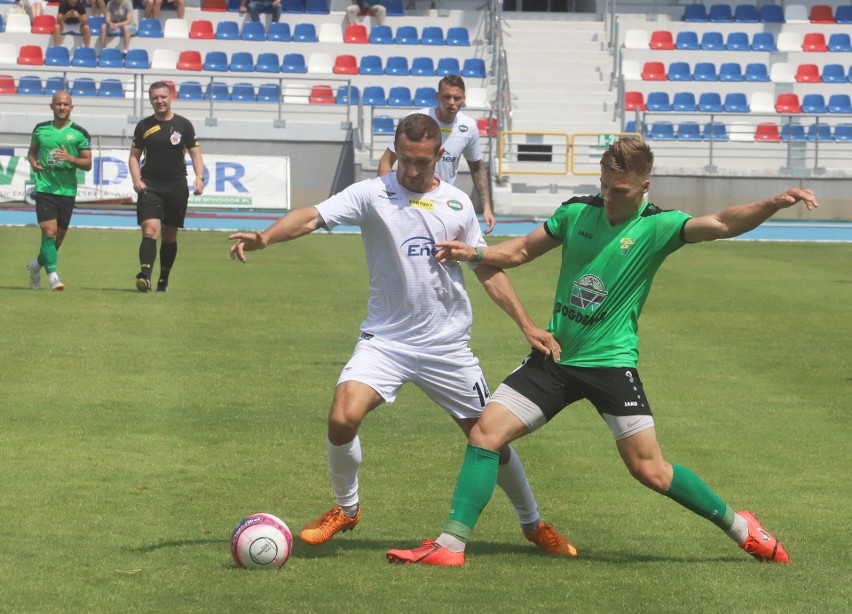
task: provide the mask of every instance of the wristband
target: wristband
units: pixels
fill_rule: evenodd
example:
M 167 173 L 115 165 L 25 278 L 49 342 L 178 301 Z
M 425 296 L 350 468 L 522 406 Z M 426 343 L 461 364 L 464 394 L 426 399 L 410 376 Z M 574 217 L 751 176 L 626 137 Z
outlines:
M 485 256 L 484 248 L 478 247 L 476 248 L 475 249 L 475 257 L 473 258 L 473 262 L 476 263 L 480 263 L 484 260 Z

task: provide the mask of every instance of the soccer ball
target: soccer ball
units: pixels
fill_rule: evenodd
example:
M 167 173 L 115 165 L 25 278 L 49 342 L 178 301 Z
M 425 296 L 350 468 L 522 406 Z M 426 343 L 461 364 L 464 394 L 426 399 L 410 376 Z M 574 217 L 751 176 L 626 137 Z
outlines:
M 231 544 L 231 555 L 239 567 L 254 569 L 278 569 L 286 563 L 291 553 L 293 541 L 292 533 L 286 524 L 279 518 L 269 513 L 256 513 L 245 518 L 239 522 L 232 533 Z

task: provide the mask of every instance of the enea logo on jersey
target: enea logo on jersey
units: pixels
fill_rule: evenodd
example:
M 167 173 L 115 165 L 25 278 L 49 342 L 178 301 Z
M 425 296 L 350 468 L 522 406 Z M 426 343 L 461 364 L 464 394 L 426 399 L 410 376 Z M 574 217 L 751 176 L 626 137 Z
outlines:
M 573 283 L 570 301 L 572 306 L 582 309 L 591 308 L 592 313 L 597 310 L 608 294 L 602 281 L 596 275 L 585 275 Z
M 428 237 L 417 236 L 405 240 L 401 245 L 401 249 L 404 255 L 410 257 L 433 257 L 438 251 L 435 245 L 435 241 Z
M 459 131 L 463 133 L 468 131 L 469 127 L 465 125 L 460 125 L 459 127 Z
M 447 206 L 453 211 L 457 212 L 462 210 L 463 209 L 463 205 L 460 201 L 453 199 L 446 202 Z
M 428 199 L 414 198 L 409 198 L 409 206 L 412 207 L 427 210 L 434 210 L 434 202 Z

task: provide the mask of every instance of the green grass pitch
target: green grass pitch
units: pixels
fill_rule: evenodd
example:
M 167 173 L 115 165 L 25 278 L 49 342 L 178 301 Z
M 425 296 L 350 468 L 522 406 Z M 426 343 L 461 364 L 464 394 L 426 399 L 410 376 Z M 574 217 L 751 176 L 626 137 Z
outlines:
M 578 403 L 541 431 L 516 443 L 545 519 L 571 535 L 581 553 L 577 560 L 548 559 L 523 539 L 506 499 L 499 491 L 476 527 L 465 569 L 390 566 L 384 551 L 438 535 L 445 519 L 466 442 L 451 421 L 413 386 L 368 417 L 362 428 L 361 525 L 320 548 L 298 543 L 288 564 L 277 572 L 248 572 L 234 567 L 227 548 L 231 529 L 246 514 L 264 510 L 282 517 L 294 531 L 333 505 L 324 448 L 326 414 L 337 377 L 356 340 L 367 298 L 367 277 L 360 237 L 320 234 L 251 255 L 247 266 L 229 260 L 225 233 L 184 232 L 168 295 L 143 295 L 134 290 L 139 232 L 71 229 L 59 257 L 65 293 L 28 290 L 25 263 L 37 254 L 38 229 L 0 227 L 0 612 L 615 612 L 842 612 L 852 608 L 849 516 L 852 493 L 850 445 L 852 245 L 724 242 L 687 247 L 670 257 L 659 273 L 641 322 L 641 370 L 667 459 L 691 467 L 733 507 L 753 509 L 790 552 L 791 566 L 759 565 L 712 525 L 632 481 L 618 458 L 609 431 L 588 403 Z M 493 389 L 528 351 L 521 335 L 469 275 L 475 318 L 473 344 Z M 543 326 L 552 306 L 559 255 L 553 253 L 510 274 L 530 312 Z

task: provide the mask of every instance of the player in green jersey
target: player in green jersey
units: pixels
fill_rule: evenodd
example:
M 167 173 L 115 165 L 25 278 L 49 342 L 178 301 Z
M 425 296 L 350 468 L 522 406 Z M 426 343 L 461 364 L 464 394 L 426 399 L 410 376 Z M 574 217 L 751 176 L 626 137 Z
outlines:
M 440 537 L 411 550 L 392 550 L 386 555 L 391 562 L 454 566 L 463 565 L 465 544 L 493 492 L 500 447 L 539 428 L 570 404 L 584 398 L 590 400 L 612 431 L 622 460 L 637 481 L 716 524 L 748 553 L 761 561 L 790 562 L 782 545 L 764 529 L 751 511 L 735 512 L 690 469 L 667 462 L 659 448 L 650 408 L 636 366 L 638 359 L 638 319 L 656 272 L 667 256 L 686 244 L 734 237 L 753 229 L 778 211 L 802 201 L 809 210 L 819 206 L 811 190 L 794 188 L 765 200 L 694 218 L 678 211 L 664 211 L 646 201 L 654 155 L 645 143 L 623 138 L 608 148 L 601 159 L 600 194 L 566 201 L 542 226 L 523 237 L 478 249 L 459 242 L 438 243 L 437 259 L 482 262 L 504 269 L 519 266 L 561 245 L 562 263 L 549 330 L 554 338 L 547 355 L 535 352 L 497 388 L 469 437 L 469 444 L 455 490 L 450 517 Z
M 61 291 L 65 288 L 57 273 L 58 250 L 63 241 L 70 223 L 77 194 L 77 170 L 89 171 L 92 167 L 89 133 L 69 118 L 73 107 L 71 96 L 65 92 L 56 92 L 49 107 L 53 110 L 53 120 L 39 123 L 34 128 L 28 153 L 28 159 L 35 178 L 35 197 L 37 218 L 42 234 L 39 256 L 27 264 L 30 275 L 30 288 L 39 289 L 41 285 L 40 269 L 43 265 L 47 272 L 51 289 Z

